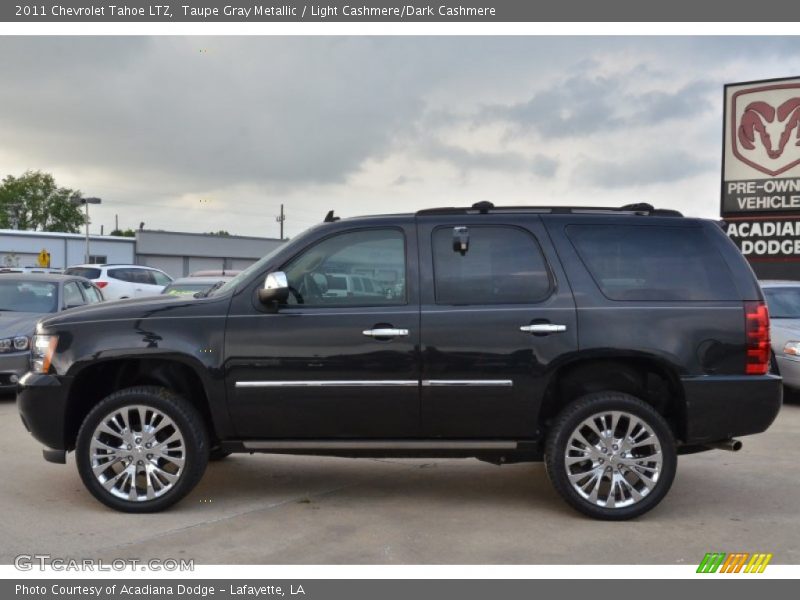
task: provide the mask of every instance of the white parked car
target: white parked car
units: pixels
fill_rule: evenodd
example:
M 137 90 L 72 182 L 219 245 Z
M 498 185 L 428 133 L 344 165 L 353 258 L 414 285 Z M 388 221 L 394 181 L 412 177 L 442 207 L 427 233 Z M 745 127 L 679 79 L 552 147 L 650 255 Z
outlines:
M 172 278 L 162 271 L 149 267 L 137 265 L 107 264 L 86 264 L 68 267 L 64 274 L 81 276 L 91 280 L 97 287 L 101 289 L 105 298 L 110 300 L 159 295 L 168 284 L 172 282 Z

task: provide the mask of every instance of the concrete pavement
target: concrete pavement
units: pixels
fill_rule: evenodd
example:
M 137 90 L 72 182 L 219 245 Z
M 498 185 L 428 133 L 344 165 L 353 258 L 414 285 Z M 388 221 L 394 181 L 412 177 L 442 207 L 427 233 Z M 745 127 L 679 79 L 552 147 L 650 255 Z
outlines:
M 774 563 L 800 563 L 800 404 L 786 404 L 773 427 L 765 434 L 744 439 L 744 449 L 738 453 L 715 451 L 680 458 L 675 484 L 661 505 L 637 521 L 614 523 L 591 521 L 567 507 L 553 491 L 540 464 L 494 466 L 474 460 L 383 460 L 257 455 L 239 455 L 211 464 L 196 491 L 168 512 L 151 515 L 131 515 L 114 512 L 95 501 L 82 486 L 71 454 L 66 465 L 44 463 L 39 444 L 24 430 L 12 399 L 2 399 L 0 407 L 0 563 L 9 564 L 17 554 L 47 553 L 58 558 L 193 558 L 197 564 L 323 563 L 328 564 L 499 564 L 520 563 L 697 564 L 707 551 L 772 552 Z

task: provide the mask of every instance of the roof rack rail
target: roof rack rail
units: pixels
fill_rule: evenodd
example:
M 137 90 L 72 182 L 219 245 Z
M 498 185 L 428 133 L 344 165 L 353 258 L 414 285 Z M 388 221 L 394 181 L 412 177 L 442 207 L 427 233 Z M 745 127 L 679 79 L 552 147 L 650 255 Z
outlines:
M 522 213 L 561 214 L 632 214 L 646 216 L 662 216 L 683 217 L 681 212 L 670 209 L 658 209 L 647 203 L 628 204 L 621 207 L 592 207 L 570 206 L 504 206 L 496 207 L 491 202 L 481 201 L 469 207 L 447 207 L 424 209 L 414 213 L 419 216 L 441 215 Z

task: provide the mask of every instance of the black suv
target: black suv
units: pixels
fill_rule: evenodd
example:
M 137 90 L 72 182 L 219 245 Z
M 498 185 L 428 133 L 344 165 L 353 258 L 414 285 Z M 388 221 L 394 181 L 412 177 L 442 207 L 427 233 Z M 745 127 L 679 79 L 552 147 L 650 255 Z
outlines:
M 40 321 L 33 342 L 33 370 L 22 378 L 17 402 L 25 425 L 46 447 L 45 459 L 61 463 L 72 449 L 84 484 L 98 500 L 118 510 L 140 512 L 163 510 L 187 494 L 201 477 L 208 461 L 236 452 L 253 452 L 382 457 L 473 457 L 498 464 L 544 460 L 553 486 L 572 507 L 599 519 L 627 519 L 651 510 L 666 494 L 676 473 L 676 455 L 712 448 L 737 449 L 741 444 L 732 437 L 763 432 L 775 418 L 782 403 L 781 379 L 770 373 L 769 323 L 762 293 L 747 263 L 718 223 L 640 204 L 617 209 L 500 207 L 481 202 L 475 206 L 341 220 L 333 216 L 272 252 L 223 286 L 193 296 L 142 298 L 73 310 Z M 370 282 L 370 290 L 333 285 L 345 275 Z

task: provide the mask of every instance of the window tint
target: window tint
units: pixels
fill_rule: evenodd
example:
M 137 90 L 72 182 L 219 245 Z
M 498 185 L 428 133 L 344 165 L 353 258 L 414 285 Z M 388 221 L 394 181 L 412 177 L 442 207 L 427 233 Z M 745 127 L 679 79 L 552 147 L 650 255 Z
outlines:
M 72 307 L 87 304 L 78 286 L 77 282 L 72 281 L 65 284 L 64 287 L 64 307 Z
M 82 277 L 89 279 L 96 279 L 100 278 L 101 274 L 101 270 L 97 268 L 79 267 L 72 267 L 65 270 L 65 274 L 70 275 Z
M 81 282 L 82 287 L 85 295 L 89 303 L 94 303 L 101 302 L 103 299 L 100 292 L 89 282 Z
M 738 299 L 724 260 L 700 227 L 654 226 L 611 226 L 573 225 L 567 227 L 567 233 L 581 258 L 605 296 L 612 300 L 653 301 L 701 301 Z
M 436 229 L 433 234 L 433 253 L 436 303 L 441 304 L 517 304 L 541 301 L 549 294 L 551 284 L 548 270 L 538 242 L 530 233 L 515 227 L 501 226 L 477 226 L 468 228 L 469 246 L 464 256 L 453 248 L 454 228 L 446 227 Z
M 132 269 L 120 268 L 114 269 L 109 269 L 108 273 L 109 277 L 128 282 L 135 282 L 135 275 Z
M 391 298 L 365 292 L 360 277 L 354 277 L 353 273 L 377 269 L 392 273 L 398 281 L 405 282 L 405 242 L 403 232 L 393 229 L 376 229 L 343 233 L 328 238 L 311 247 L 284 267 L 290 287 L 294 292 L 290 295 L 289 304 L 301 304 L 313 306 L 338 306 L 395 305 L 405 303 L 406 293 L 405 284 L 398 284 L 397 292 Z M 351 286 L 346 285 L 349 277 Z

